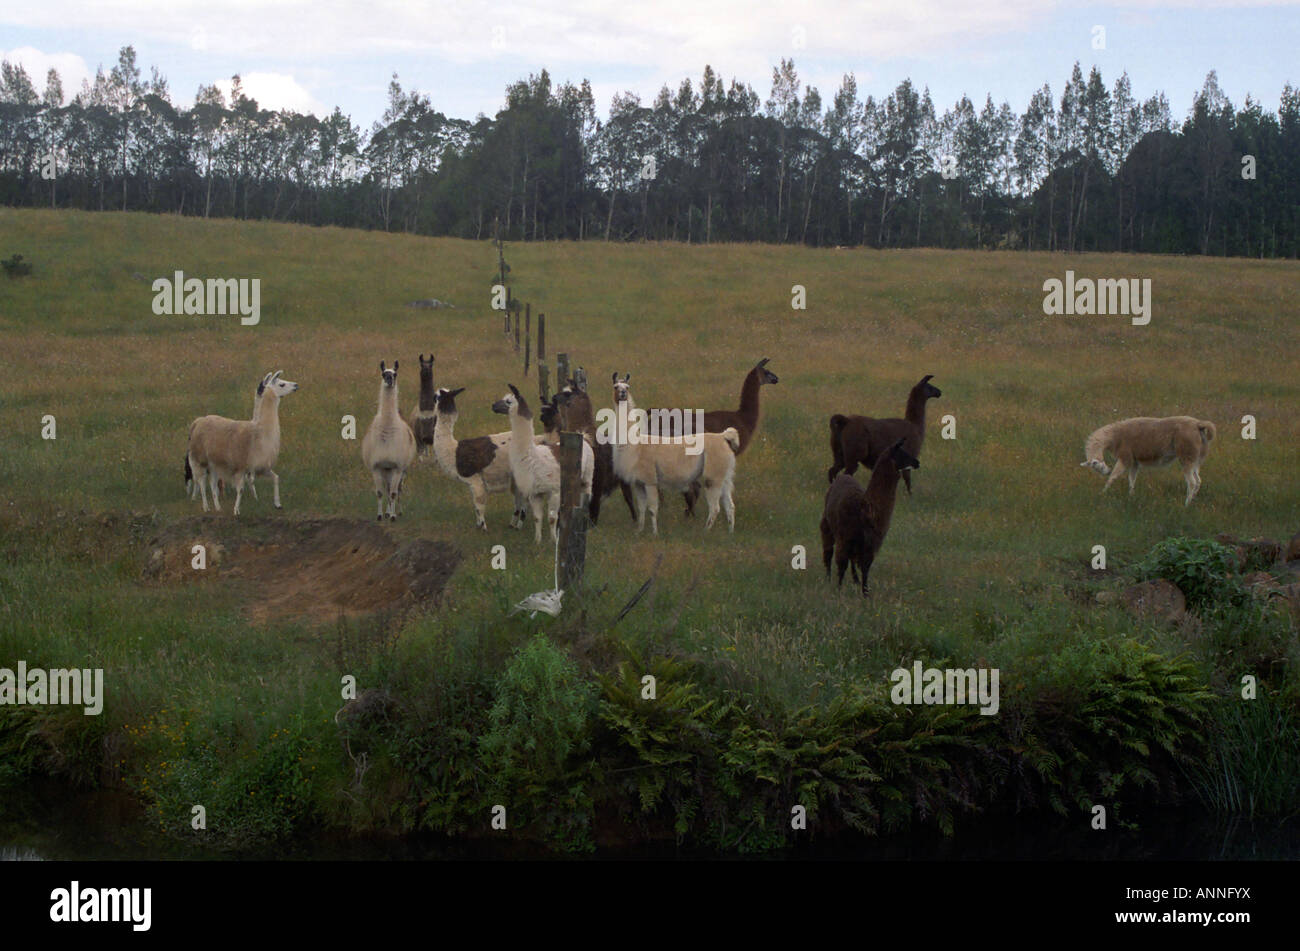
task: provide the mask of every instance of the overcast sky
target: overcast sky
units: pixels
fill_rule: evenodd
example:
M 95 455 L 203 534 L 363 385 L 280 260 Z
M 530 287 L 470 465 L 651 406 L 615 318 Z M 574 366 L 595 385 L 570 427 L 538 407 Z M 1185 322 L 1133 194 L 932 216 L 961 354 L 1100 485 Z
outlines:
M 6 0 L 0 7 L 0 57 L 24 64 L 40 91 L 49 66 L 58 67 L 69 99 L 99 64 L 110 70 L 122 45 L 133 44 L 145 78 L 153 65 L 168 79 L 174 102 L 189 105 L 200 83 L 220 82 L 228 90 L 230 75 L 240 73 L 244 87 L 263 106 L 327 114 L 336 104 L 365 128 L 382 114 L 390 75 L 430 96 L 435 109 L 462 119 L 499 110 L 506 84 L 546 67 L 556 83 L 590 78 L 602 118 L 615 91 L 632 90 L 649 102 L 665 82 L 673 89 L 688 75 L 696 84 L 706 62 L 725 79 L 746 81 L 766 100 L 774 65 L 792 56 L 802 82 L 818 87 L 827 105 L 846 71 L 856 74 L 860 97 L 885 95 L 905 77 L 929 88 L 940 112 L 966 93 L 980 106 L 986 93 L 1022 112 L 1032 91 L 1048 81 L 1057 100 L 1074 61 L 1099 67 L 1108 86 L 1126 69 L 1138 98 L 1163 89 L 1180 121 L 1209 69 L 1217 70 L 1222 88 L 1239 107 L 1247 94 L 1274 110 L 1285 82 L 1300 86 L 1300 0 L 1161 0 L 1084 4 L 1031 0 L 787 0 L 652 0 L 643 4 L 597 0 L 435 0 L 247 0 L 222 4 L 190 0 Z M 1105 49 L 1094 49 L 1095 26 L 1104 28 Z

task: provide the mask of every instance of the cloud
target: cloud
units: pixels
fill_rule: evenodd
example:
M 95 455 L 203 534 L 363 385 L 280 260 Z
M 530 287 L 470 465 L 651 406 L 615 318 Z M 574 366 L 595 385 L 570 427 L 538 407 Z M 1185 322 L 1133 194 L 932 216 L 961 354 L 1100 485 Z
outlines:
M 65 104 L 77 94 L 83 81 L 89 79 L 92 73 L 81 56 L 71 53 L 47 53 L 30 46 L 26 46 L 7 50 L 0 50 L 0 59 L 22 66 L 31 79 L 38 93 L 43 95 L 47 73 L 50 68 L 57 69 L 62 83 Z
M 274 111 L 287 110 L 302 113 L 312 113 L 322 118 L 327 117 L 331 110 L 319 101 L 291 75 L 272 72 L 251 72 L 240 76 L 243 94 L 256 101 L 261 108 Z M 229 103 L 231 95 L 232 79 L 219 79 L 215 83 Z

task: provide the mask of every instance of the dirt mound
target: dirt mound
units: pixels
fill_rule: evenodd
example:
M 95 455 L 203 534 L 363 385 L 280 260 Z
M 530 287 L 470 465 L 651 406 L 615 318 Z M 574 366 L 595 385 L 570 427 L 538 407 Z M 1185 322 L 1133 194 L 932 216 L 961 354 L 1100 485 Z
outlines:
M 238 520 L 208 516 L 191 519 L 170 527 L 149 542 L 151 553 L 143 574 L 147 580 L 162 583 L 195 583 L 223 578 L 236 580 L 247 593 L 246 612 L 256 623 L 275 618 L 299 618 L 321 623 L 333 621 L 341 614 L 349 616 L 437 601 L 462 556 L 459 550 L 447 542 L 416 539 L 403 544 L 374 522 L 344 519 L 327 519 L 286 522 L 278 519 Z M 196 545 L 202 545 L 206 568 L 195 567 Z

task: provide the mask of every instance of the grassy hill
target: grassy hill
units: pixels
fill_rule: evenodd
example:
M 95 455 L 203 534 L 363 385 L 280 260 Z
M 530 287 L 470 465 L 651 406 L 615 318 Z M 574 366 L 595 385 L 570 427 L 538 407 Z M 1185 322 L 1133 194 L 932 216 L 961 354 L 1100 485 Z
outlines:
M 781 383 L 764 389 L 762 430 L 738 465 L 735 535 L 682 517 L 680 499 L 664 500 L 660 537 L 637 536 L 616 496 L 589 538 L 588 584 L 599 591 L 584 619 L 506 617 L 510 604 L 552 584 L 551 546 L 508 529 L 509 502 L 492 497 L 487 534 L 475 532 L 468 490 L 423 463 L 411 473 L 395 538 L 448 540 L 463 553 L 439 607 L 320 629 L 292 616 L 252 623 L 238 579 L 142 581 L 154 535 L 187 531 L 200 506 L 184 497 L 182 467 L 187 422 L 208 412 L 246 419 L 260 375 L 277 368 L 302 388 L 281 404 L 283 513 L 271 509 L 269 479 L 233 526 L 228 511 L 194 523 L 194 533 L 253 538 L 275 520 L 374 517 L 373 492 L 356 443 L 339 437 L 346 413 L 363 429 L 374 411 L 379 360 L 401 360 L 402 405 L 416 403 L 418 352 L 435 352 L 437 385 L 463 387 L 458 437 L 505 429 L 489 408 L 511 382 L 535 393 L 488 302 L 497 256 L 488 243 L 247 222 L 0 209 L 0 257 L 19 252 L 36 266 L 31 277 L 0 281 L 0 484 L 5 485 L 0 665 L 104 666 L 112 700 L 93 726 L 66 717 L 12 772 L 64 772 L 86 781 L 127 784 L 180 832 L 199 777 L 223 791 L 231 843 L 281 834 L 320 819 L 353 827 L 473 829 L 456 797 L 493 784 L 445 773 L 453 753 L 438 747 L 420 768 L 384 752 L 396 732 L 376 732 L 369 778 L 338 752 L 339 676 L 409 699 L 404 729 L 454 721 L 497 739 L 475 747 L 507 776 L 530 761 L 510 728 L 543 683 L 572 692 L 546 701 L 585 724 L 555 733 L 550 783 L 627 729 L 609 711 L 619 674 L 668 663 L 677 679 L 779 737 L 803 716 L 871 717 L 841 705 L 886 693 L 889 670 L 912 663 L 1000 667 L 1004 696 L 1039 697 L 1045 685 L 1085 687 L 1144 660 L 1124 653 L 1133 637 L 1162 664 L 1190 650 L 1198 688 L 1225 689 L 1237 668 L 1214 663 L 1215 644 L 1090 603 L 1107 576 L 1087 570 L 1094 545 L 1105 545 L 1111 569 L 1132 562 L 1166 536 L 1291 535 L 1296 529 L 1298 267 L 1292 262 L 1121 256 L 824 250 L 767 246 L 547 244 L 507 246 L 513 294 L 547 315 L 547 349 L 587 368 L 596 405 L 609 405 L 609 373 L 629 371 L 639 406 L 734 407 L 744 373 L 764 355 Z M 872 572 L 873 598 L 833 590 L 821 575 L 818 526 L 830 460 L 826 421 L 831 412 L 901 415 L 909 387 L 927 372 L 939 387 L 913 496 L 900 495 L 890 534 Z M 1198 498 L 1186 508 L 1178 469 L 1142 470 L 1134 497 L 1079 467 L 1087 433 L 1124 416 L 1192 414 L 1219 424 Z M 150 281 L 179 270 L 189 277 L 261 278 L 261 323 L 243 327 L 234 316 L 155 316 Z M 1069 270 L 1080 277 L 1152 279 L 1153 319 L 1044 316 L 1042 283 Z M 263 771 L 232 779 L 178 754 L 191 729 Z M 240 784 L 291 790 L 297 804 L 263 829 L 236 806 Z M 599 814 L 621 795 L 606 777 L 573 782 L 588 797 L 565 813 Z M 608 623 L 663 556 L 653 592 L 614 629 Z M 1056 781 L 1067 797 L 1093 799 L 1102 786 L 1062 767 Z M 774 782 L 784 795 L 828 796 L 794 771 Z M 0 744 L 41 717 L 0 711 Z M 924 733 L 919 713 L 871 707 Z M 434 296 L 455 309 L 413 310 L 406 302 Z M 489 567 L 496 544 L 507 546 L 507 571 Z M 1241 439 L 1241 418 L 1255 416 L 1259 438 Z M 57 418 L 57 440 L 40 438 L 45 414 Z M 806 288 L 807 309 L 791 309 L 793 284 Z M 939 437 L 943 416 L 954 416 L 956 439 Z M 807 549 L 807 570 L 791 568 L 796 545 Z M 536 630 L 551 654 L 528 655 Z

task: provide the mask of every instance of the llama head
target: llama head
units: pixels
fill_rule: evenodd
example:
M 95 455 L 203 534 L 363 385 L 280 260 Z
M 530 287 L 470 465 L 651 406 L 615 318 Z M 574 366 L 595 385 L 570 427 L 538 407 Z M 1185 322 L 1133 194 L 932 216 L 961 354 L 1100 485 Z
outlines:
M 938 398 L 942 395 L 940 390 L 929 382 L 934 376 L 930 374 L 926 374 L 913 389 L 917 390 L 923 399 Z
M 276 371 L 263 378 L 263 382 L 259 387 L 259 396 L 268 390 L 277 397 L 284 397 L 296 391 L 299 387 L 298 383 L 285 380 L 281 378 L 283 371 Z
M 630 401 L 630 373 L 625 374 L 623 380 L 619 380 L 617 372 L 614 372 L 612 376 L 615 402 L 625 402 Z
M 510 392 L 492 405 L 493 412 L 505 415 L 511 415 L 515 414 L 525 419 L 531 419 L 531 414 L 527 402 L 514 384 L 508 384 Z
M 386 388 L 390 388 L 395 387 L 397 383 L 398 361 L 394 360 L 394 367 L 390 370 L 386 369 L 385 361 L 381 361 L 380 367 L 383 384 Z
M 453 390 L 449 390 L 445 388 L 441 388 L 436 391 L 436 408 L 438 413 L 445 415 L 455 414 L 457 411 L 454 398 L 467 388 L 462 387 Z
M 434 362 L 434 355 L 430 353 L 427 363 L 422 353 L 418 355 L 421 383 L 432 386 L 433 377 L 432 370 Z
M 918 459 L 902 449 L 905 439 L 898 439 L 890 448 L 887 455 L 895 465 L 899 472 L 911 469 L 920 469 L 920 463 Z
M 765 367 L 771 358 L 765 357 L 757 363 L 754 369 L 758 372 L 758 381 L 760 385 L 767 384 L 776 384 L 780 381 L 777 376 Z
M 557 428 L 558 420 L 558 412 L 557 400 L 554 398 L 548 403 L 543 404 L 540 413 L 540 417 L 544 430 L 549 433 L 553 431 Z

